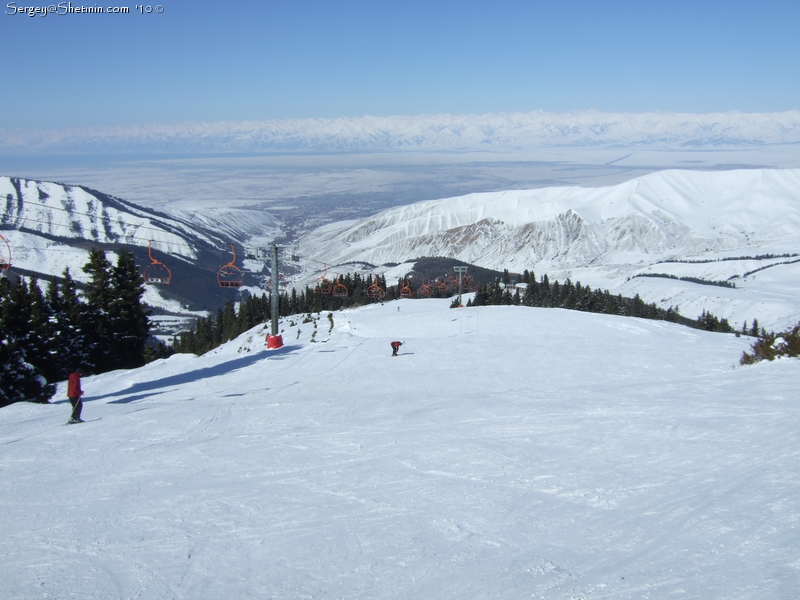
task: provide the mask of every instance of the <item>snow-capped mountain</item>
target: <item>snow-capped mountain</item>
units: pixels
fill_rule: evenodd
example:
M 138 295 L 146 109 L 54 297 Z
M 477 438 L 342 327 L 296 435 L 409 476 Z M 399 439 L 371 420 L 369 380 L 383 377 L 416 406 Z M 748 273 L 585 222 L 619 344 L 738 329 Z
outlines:
M 800 110 L 777 113 L 746 113 L 736 112 L 701 114 L 665 113 L 609 113 L 591 110 L 563 113 L 535 112 L 474 115 L 452 115 L 448 114 L 322 119 L 287 119 L 270 121 L 162 124 L 107 128 L 46 130 L 0 130 L 0 150 L 18 152 L 226 152 L 419 150 L 432 151 L 517 149 L 562 146 L 595 146 L 696 148 L 800 143 Z
M 720 172 L 662 171 L 611 187 L 597 188 L 562 187 L 477 194 L 418 203 L 391 209 L 361 220 L 328 224 L 301 238 L 302 254 L 314 261 L 332 265 L 361 261 L 376 265 L 398 263 L 425 256 L 444 256 L 491 269 L 521 272 L 526 269 L 562 278 L 577 278 L 585 284 L 615 287 L 643 271 L 658 272 L 652 265 L 664 261 L 728 258 L 740 254 L 747 256 L 800 253 L 800 170 L 740 170 Z M 730 264 L 730 272 L 718 273 L 724 279 L 745 274 L 741 267 Z M 654 300 L 670 302 L 668 297 Z
M 263 211 L 240 208 L 170 214 L 141 207 L 84 187 L 7 177 L 0 177 L 0 229 L 10 248 L 13 271 L 41 277 L 60 276 L 68 266 L 73 277 L 81 282 L 86 276 L 80 269 L 86 263 L 89 247 L 96 246 L 107 250 L 113 255 L 115 249 L 123 247 L 133 251 L 143 269 L 154 259 L 168 265 L 173 272 L 174 286 L 148 289 L 147 302 L 161 306 L 165 298 L 176 297 L 184 303 L 214 304 L 206 289 L 218 287 L 214 278 L 217 269 L 231 260 L 230 243 L 236 247 L 238 266 L 242 265 L 244 241 L 256 235 L 275 235 L 279 232 L 276 219 Z M 201 281 L 208 285 L 197 285 Z
M 441 256 L 496 270 L 528 271 L 562 280 L 567 278 L 628 296 L 638 295 L 664 307 L 677 306 L 684 315 L 695 318 L 705 309 L 738 325 L 756 318 L 769 329 L 786 328 L 800 321 L 800 242 L 800 170 L 761 170 L 712 172 L 662 171 L 607 188 L 559 187 L 477 194 L 400 206 L 360 220 L 332 223 L 311 232 L 299 240 L 303 269 L 291 282 L 303 286 L 323 274 L 323 264 L 340 273 L 365 269 L 362 262 L 375 266 L 366 270 L 393 278 L 412 270 L 415 257 Z M 223 301 L 215 279 L 216 271 L 232 258 L 227 245 L 234 242 L 241 262 L 244 245 L 281 237 L 281 222 L 269 214 L 256 209 L 237 208 L 167 214 L 145 209 L 85 188 L 3 177 L 0 181 L 3 235 L 11 242 L 15 266 L 29 274 L 60 275 L 67 266 L 79 280 L 90 242 L 111 249 L 122 246 L 138 249 L 137 260 L 148 265 L 148 243 L 159 260 L 180 261 L 170 290 L 149 288 L 147 302 L 157 306 L 172 294 L 179 303 L 212 308 Z M 247 271 L 262 273 L 264 263 L 238 263 Z M 736 288 L 709 287 L 701 282 L 727 282 Z M 246 285 L 264 286 L 256 274 Z
M 185 239 L 190 236 L 206 243 L 214 242 L 207 232 L 202 232 L 186 223 L 155 212 L 82 187 L 62 185 L 57 183 L 2 177 L 0 181 L 0 199 L 2 210 L 0 221 L 5 228 L 16 230 L 21 233 L 59 241 L 63 244 L 69 241 L 146 246 L 150 243 L 161 248 L 169 248 L 169 252 L 189 259 L 196 258 L 197 250 Z M 25 246 L 17 246 L 16 261 L 25 261 Z
M 604 188 L 551 188 L 484 193 L 424 202 L 391 209 L 365 219 L 326 225 L 305 236 L 300 242 L 309 257 L 330 262 L 364 261 L 376 264 L 398 262 L 422 256 L 443 256 L 456 258 L 488 268 L 517 270 L 541 266 L 560 269 L 599 264 L 646 262 L 675 256 L 681 258 L 800 239 L 800 169 L 796 170 L 746 170 L 722 172 L 666 171 L 648 175 L 616 186 Z

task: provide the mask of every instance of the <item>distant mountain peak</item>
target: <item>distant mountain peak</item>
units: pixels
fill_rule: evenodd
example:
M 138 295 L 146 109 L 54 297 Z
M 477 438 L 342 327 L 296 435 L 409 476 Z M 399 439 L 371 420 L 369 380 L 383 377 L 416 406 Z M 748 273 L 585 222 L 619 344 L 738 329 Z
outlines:
M 617 113 L 592 110 L 557 113 L 540 111 L 517 113 L 491 113 L 480 115 L 425 114 L 421 115 L 291 119 L 239 122 L 155 124 L 120 127 L 42 130 L 0 129 L 0 151 L 32 153 L 77 152 L 131 153 L 138 152 L 174 153 L 180 152 L 406 151 L 483 151 L 551 147 L 616 147 L 702 148 L 745 147 L 778 144 L 800 144 L 800 110 L 775 113 L 751 113 L 733 112 L 701 114 L 660 112 Z
M 541 261 L 562 267 L 579 267 L 597 263 L 640 262 L 674 253 L 686 256 L 788 239 L 800 239 L 800 170 L 755 170 L 715 172 L 670 170 L 651 174 L 614 186 L 598 188 L 559 187 L 474 194 L 397 207 L 357 221 L 330 224 L 306 235 L 301 241 L 304 252 L 314 259 L 330 264 L 360 261 L 376 264 L 403 261 L 422 256 L 440 256 L 462 260 L 495 270 L 534 268 Z

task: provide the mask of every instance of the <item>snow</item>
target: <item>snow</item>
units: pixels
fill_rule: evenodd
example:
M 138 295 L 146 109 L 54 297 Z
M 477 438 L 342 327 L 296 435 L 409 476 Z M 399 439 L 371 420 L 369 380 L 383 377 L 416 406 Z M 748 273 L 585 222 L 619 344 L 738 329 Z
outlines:
M 790 359 L 736 368 L 749 339 L 692 330 L 668 323 L 550 309 L 487 307 L 450 310 L 448 300 L 405 300 L 335 313 L 282 319 L 284 349 L 264 351 L 264 328 L 257 328 L 203 357 L 180 355 L 137 369 L 84 378 L 84 418 L 101 420 L 70 427 L 63 383 L 54 405 L 17 404 L 3 409 L 0 424 L 0 550 L 0 597 L 5 599 L 66 598 L 96 599 L 341 598 L 507 598 L 592 599 L 689 598 L 764 599 L 793 598 L 800 584 L 800 432 L 796 387 L 800 362 Z M 390 340 L 404 340 L 400 356 L 391 359 Z
M 800 311 L 795 280 L 773 279 L 772 291 L 767 292 L 759 286 L 742 285 L 725 296 L 734 302 L 717 302 L 719 294 L 704 285 L 692 284 L 674 288 L 676 293 L 664 295 L 664 285 L 652 279 L 630 279 L 641 273 L 666 273 L 663 261 L 692 260 L 800 253 L 800 169 L 753 169 L 710 172 L 671 170 L 646 175 L 618 185 L 592 188 L 560 187 L 472 194 L 396 207 L 363 219 L 327 224 L 301 237 L 301 253 L 309 262 L 340 266 L 359 261 L 376 265 L 405 262 L 423 256 L 443 256 L 490 269 L 520 273 L 527 269 L 561 282 L 567 279 L 632 297 L 636 293 L 664 307 L 677 306 L 686 317 L 696 318 L 705 310 L 731 320 L 756 319 L 775 330 L 795 325 Z M 739 277 L 748 272 L 725 260 L 714 269 L 715 280 Z M 693 266 L 673 267 L 670 273 L 684 271 L 696 272 L 700 270 Z M 790 273 L 794 271 L 775 267 L 775 272 Z

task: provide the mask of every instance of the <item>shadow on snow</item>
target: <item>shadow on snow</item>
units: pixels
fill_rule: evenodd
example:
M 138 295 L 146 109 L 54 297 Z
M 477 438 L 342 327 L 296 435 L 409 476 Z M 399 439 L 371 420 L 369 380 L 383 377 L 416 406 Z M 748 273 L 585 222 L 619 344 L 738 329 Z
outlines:
M 107 403 L 112 404 L 125 404 L 137 401 L 163 393 L 163 388 L 183 385 L 194 381 L 226 375 L 234 371 L 248 367 L 262 360 L 290 354 L 301 346 L 285 346 L 281 348 L 268 351 L 266 356 L 262 353 L 242 357 L 212 366 L 174 375 L 160 379 L 135 384 L 123 390 L 85 399 L 84 402 L 88 402 L 121 396 L 127 396 Z

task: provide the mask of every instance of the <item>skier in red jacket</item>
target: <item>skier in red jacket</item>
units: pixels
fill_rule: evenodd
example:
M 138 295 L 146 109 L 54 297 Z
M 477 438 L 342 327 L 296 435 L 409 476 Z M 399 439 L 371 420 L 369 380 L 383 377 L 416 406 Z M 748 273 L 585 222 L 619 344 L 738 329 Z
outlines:
M 79 368 L 69 375 L 68 380 L 67 395 L 72 406 L 72 412 L 71 417 L 68 423 L 78 423 L 83 422 L 81 418 L 82 404 L 81 398 L 83 394 L 81 387 L 81 383 L 80 379 L 83 371 Z
M 398 352 L 399 348 L 403 345 L 403 343 L 398 341 L 393 341 L 392 343 L 391 341 L 392 352 L 393 350 L 392 356 L 398 356 Z

